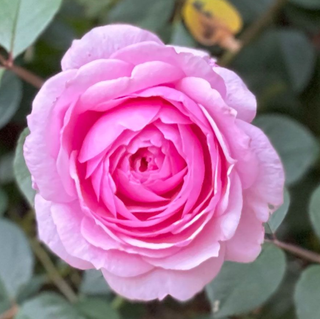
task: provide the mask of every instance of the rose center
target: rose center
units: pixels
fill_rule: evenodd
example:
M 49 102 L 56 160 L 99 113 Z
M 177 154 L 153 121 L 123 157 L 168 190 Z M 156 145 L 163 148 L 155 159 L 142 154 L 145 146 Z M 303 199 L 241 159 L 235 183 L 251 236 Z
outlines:
M 156 170 L 159 168 L 156 162 L 156 156 L 146 148 L 140 148 L 136 153 L 131 156 L 130 161 L 131 165 L 131 169 L 137 172 L 141 172 L 142 173 L 148 171 Z
M 139 170 L 142 172 L 146 171 L 148 168 L 148 159 L 147 161 L 146 157 L 142 157 L 140 161 L 140 165 Z

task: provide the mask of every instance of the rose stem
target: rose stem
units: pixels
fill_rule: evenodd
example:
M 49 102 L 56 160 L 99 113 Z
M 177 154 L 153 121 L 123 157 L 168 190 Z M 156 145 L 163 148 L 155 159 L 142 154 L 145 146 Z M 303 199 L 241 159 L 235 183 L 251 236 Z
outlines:
M 270 8 L 267 12 L 260 17 L 248 28 L 247 28 L 239 38 L 241 44 L 240 48 L 236 51 L 226 51 L 219 60 L 218 63 L 219 65 L 224 66 L 230 65 L 231 63 L 237 56 L 245 46 L 246 46 L 256 39 L 256 37 L 270 25 L 279 12 L 287 2 L 289 0 L 275 0 L 274 4 Z
M 273 244 L 282 249 L 286 251 L 291 253 L 296 256 L 309 261 L 311 262 L 318 263 L 320 264 L 320 255 L 311 251 L 305 249 L 294 245 L 282 242 L 277 239 L 270 240 L 266 239 L 265 238 L 265 242 L 273 243 Z
M 38 76 L 27 70 L 19 66 L 15 65 L 14 64 L 11 58 L 9 56 L 9 60 L 6 60 L 1 54 L 0 56 L 0 62 L 4 68 L 10 70 L 20 77 L 20 78 L 24 80 L 33 86 L 39 89 L 41 88 L 44 82 L 44 80 Z
M 46 251 L 45 251 L 37 240 L 31 238 L 30 243 L 30 244 L 35 254 L 45 269 L 48 275 L 48 276 L 61 292 L 69 301 L 73 303 L 77 301 L 77 295 L 62 277 L 57 270 Z

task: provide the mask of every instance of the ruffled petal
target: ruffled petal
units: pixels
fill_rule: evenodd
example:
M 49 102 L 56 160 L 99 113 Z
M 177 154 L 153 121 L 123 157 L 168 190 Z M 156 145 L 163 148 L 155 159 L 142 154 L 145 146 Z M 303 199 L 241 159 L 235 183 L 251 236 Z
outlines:
M 67 202 L 71 201 L 75 198 L 71 196 L 65 191 L 62 180 L 57 171 L 55 158 L 50 153 L 48 131 L 47 131 L 51 118 L 51 114 L 55 106 L 56 102 L 66 87 L 67 82 L 75 76 L 76 71 L 71 70 L 57 75 L 48 80 L 40 90 L 33 103 L 32 113 L 28 117 L 28 126 L 30 130 L 30 134 L 26 139 L 24 146 L 24 155 L 28 169 L 36 182 L 39 192 L 44 199 L 54 201 Z
M 92 61 L 99 59 L 108 59 L 115 52 L 129 45 L 146 41 L 152 41 L 160 45 L 164 44 L 157 36 L 150 32 L 130 25 L 123 25 L 119 24 L 117 25 L 110 25 L 98 27 L 93 29 L 82 37 L 80 40 L 73 41 L 71 48 L 67 51 L 62 60 L 62 70 L 76 69 Z
M 186 271 L 164 270 L 166 269 L 157 268 L 143 275 L 129 278 L 125 278 L 113 275 L 103 269 L 102 272 L 110 287 L 117 293 L 131 300 L 141 300 L 145 301 L 157 299 L 162 300 L 168 295 L 169 295 L 181 301 L 185 301 L 191 298 L 197 293 L 201 291 L 204 287 L 207 284 L 217 275 L 220 270 L 224 260 L 224 250 L 222 246 L 218 257 L 209 259 L 197 267 Z
M 74 257 L 67 253 L 58 235 L 56 227 L 52 219 L 51 213 L 51 209 L 52 203 L 43 199 L 38 193 L 35 198 L 35 202 L 36 218 L 38 226 L 39 238 L 57 255 L 67 263 L 76 268 L 83 269 L 89 269 L 93 267 L 91 263 L 80 258 Z
M 232 71 L 225 68 L 219 67 L 214 67 L 214 69 L 224 80 L 226 84 L 227 91 L 227 95 L 225 99 L 227 105 L 231 107 L 237 111 L 237 118 L 250 123 L 254 119 L 256 115 L 257 106 L 257 102 L 255 97 L 247 87 L 242 80 L 237 74 Z

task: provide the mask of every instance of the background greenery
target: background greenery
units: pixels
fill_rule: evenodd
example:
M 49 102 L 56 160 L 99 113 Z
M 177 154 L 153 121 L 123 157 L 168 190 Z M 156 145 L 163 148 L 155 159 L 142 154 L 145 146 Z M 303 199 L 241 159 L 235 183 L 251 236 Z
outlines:
M 124 300 L 112 293 L 98 272 L 94 271 L 81 272 L 71 268 L 53 255 L 37 241 L 34 215 L 31 209 L 34 193 L 30 187 L 30 178 L 23 159 L 21 146 L 26 135 L 26 115 L 31 111 L 31 104 L 41 80 L 36 77 L 32 79 L 33 85 L 21 79 L 26 77 L 20 66 L 45 79 L 60 71 L 60 59 L 73 39 L 80 37 L 94 26 L 116 22 L 131 23 L 154 31 L 167 43 L 197 47 L 202 47 L 191 36 L 184 24 L 181 14 L 182 0 L 0 0 L 0 100 L 0 319 L 106 319 L 193 318 L 198 319 L 217 318 L 270 319 L 320 319 L 320 190 L 320 165 L 319 154 L 320 120 L 320 0 L 229 0 L 239 11 L 244 23 L 243 29 L 238 36 L 245 45 L 238 54 L 228 52 L 217 45 L 204 48 L 220 59 L 220 63 L 238 72 L 258 98 L 259 108 L 255 123 L 265 131 L 278 151 L 285 165 L 287 190 L 284 205 L 279 209 L 266 226 L 268 240 L 260 257 L 254 263 L 246 265 L 226 263 L 216 280 L 190 302 L 181 304 L 169 298 L 163 302 L 133 303 Z M 13 60 L 14 66 L 7 62 Z

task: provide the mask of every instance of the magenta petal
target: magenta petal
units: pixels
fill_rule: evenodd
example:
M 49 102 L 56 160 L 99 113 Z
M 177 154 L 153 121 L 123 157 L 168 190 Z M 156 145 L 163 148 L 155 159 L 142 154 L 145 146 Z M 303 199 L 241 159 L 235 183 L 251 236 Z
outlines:
M 152 121 L 158 113 L 160 109 L 160 106 L 155 104 L 150 104 L 146 102 L 132 100 L 132 101 L 124 106 L 108 112 L 99 119 L 90 130 L 84 140 L 79 158 L 80 162 L 84 162 L 98 155 L 109 147 L 114 141 L 124 130 L 129 129 L 133 131 L 139 131 Z
M 207 260 L 213 257 L 218 257 L 220 249 L 219 236 L 219 232 L 214 222 L 209 222 L 205 227 L 199 235 L 187 246 L 182 248 L 180 251 L 173 255 L 166 258 L 159 259 L 157 258 L 149 258 L 143 257 L 146 261 L 154 266 L 159 267 L 166 269 L 179 270 L 189 270 L 198 266 Z

